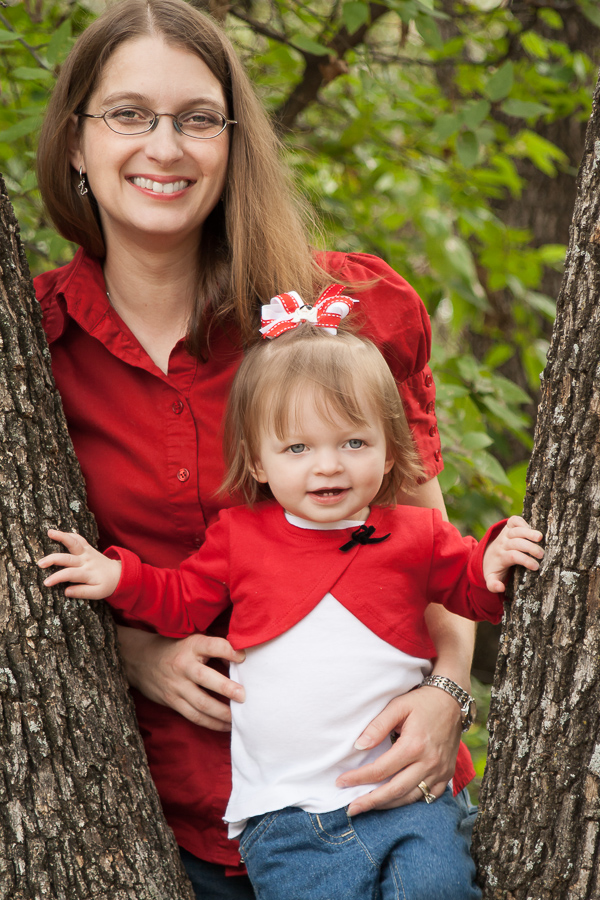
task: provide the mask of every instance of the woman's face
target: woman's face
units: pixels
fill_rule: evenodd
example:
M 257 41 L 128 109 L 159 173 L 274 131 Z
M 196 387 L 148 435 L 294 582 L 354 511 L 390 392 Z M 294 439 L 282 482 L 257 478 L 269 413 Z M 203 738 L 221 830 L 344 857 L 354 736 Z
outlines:
M 227 129 L 214 139 L 200 140 L 180 134 L 174 129 L 172 117 L 160 118 L 154 131 L 139 135 L 117 135 L 100 119 L 80 119 L 79 132 L 73 135 L 70 150 L 70 161 L 77 171 L 82 167 L 98 204 L 107 250 L 118 241 L 120 245 L 139 244 L 147 248 L 197 247 L 203 223 L 220 198 L 225 185 L 228 160 L 229 137 Z M 107 62 L 97 88 L 90 98 L 86 112 L 97 114 L 116 106 L 131 104 L 146 107 L 158 113 L 179 113 L 196 108 L 209 108 L 228 115 L 222 88 L 205 63 L 192 52 L 167 44 L 161 37 L 141 37 L 126 42 L 118 47 Z

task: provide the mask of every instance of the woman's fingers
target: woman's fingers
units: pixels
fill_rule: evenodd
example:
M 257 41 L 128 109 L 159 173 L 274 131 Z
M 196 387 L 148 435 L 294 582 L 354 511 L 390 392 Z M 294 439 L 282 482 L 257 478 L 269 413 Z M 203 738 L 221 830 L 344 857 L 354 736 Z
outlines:
M 118 630 L 121 650 L 129 682 L 152 701 L 171 707 L 193 723 L 215 731 L 225 732 L 231 730 L 231 714 L 229 705 L 219 697 L 243 703 L 244 696 L 243 687 L 206 663 L 211 659 L 220 658 L 227 661 L 242 662 L 245 657 L 243 652 L 234 650 L 224 638 L 195 634 L 181 640 L 175 640 L 120 626 Z
M 417 761 L 396 775 L 392 779 L 353 801 L 348 808 L 348 812 L 351 816 L 375 809 L 388 809 L 410 804 L 423 799 L 423 793 L 418 787 L 419 783 L 424 782 L 432 794 L 437 798 L 442 795 L 448 783 L 448 779 L 439 780 L 432 770 Z
M 372 739 L 387 729 L 385 739 L 389 741 L 389 732 L 395 729 L 400 734 L 395 743 L 374 762 L 342 774 L 336 781 L 338 787 L 375 783 L 380 786 L 351 802 L 349 812 L 353 815 L 375 808 L 390 808 L 415 802 L 423 796 L 416 786 L 423 780 L 436 797 L 441 795 L 454 771 L 461 727 L 460 709 L 454 698 L 436 688 L 423 687 L 394 699 L 373 721 L 358 739 L 356 747 L 374 746 L 380 742 Z

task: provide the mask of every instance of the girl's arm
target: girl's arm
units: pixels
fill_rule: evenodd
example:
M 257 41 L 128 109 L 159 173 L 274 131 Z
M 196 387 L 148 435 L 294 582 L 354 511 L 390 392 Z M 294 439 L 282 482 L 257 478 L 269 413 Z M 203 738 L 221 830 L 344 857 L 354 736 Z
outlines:
M 459 705 L 453 697 L 435 687 L 424 687 L 395 698 L 369 725 L 358 739 L 357 746 L 365 749 L 377 745 L 395 730 L 399 735 L 397 742 L 373 764 L 343 774 L 337 784 L 353 785 L 391 780 L 352 803 L 349 810 L 352 815 L 374 808 L 389 808 L 414 802 L 423 796 L 417 785 L 424 780 L 431 791 L 439 796 L 454 772 L 461 731 L 461 713 Z M 475 632 L 474 623 L 446 611 L 443 607 L 431 605 L 425 613 L 427 627 L 438 653 L 432 674 L 444 675 L 470 692 L 470 671 Z M 399 504 L 439 509 L 447 521 L 447 515 L 438 479 L 434 478 L 419 487 L 412 493 L 399 496 Z
M 234 651 L 226 639 L 200 634 L 194 634 L 184 639 L 174 639 L 124 626 L 117 626 L 121 656 L 129 684 L 138 689 L 149 699 L 161 705 L 169 706 L 196 724 L 217 731 L 231 731 L 231 712 L 228 704 L 206 693 L 210 691 L 237 702 L 245 700 L 243 687 L 208 665 L 211 659 L 220 658 L 229 662 L 242 662 L 245 656 L 244 652 Z M 79 535 L 51 530 L 48 537 L 65 545 L 70 552 L 52 554 L 39 561 L 40 567 L 61 566 L 61 570 L 47 577 L 44 583 L 49 586 L 70 581 L 65 591 L 66 596 L 84 599 L 103 599 L 109 597 L 117 587 L 121 574 L 121 561 L 109 559 L 92 547 Z
M 197 553 L 185 560 L 178 569 L 159 568 L 142 563 L 138 556 L 122 548 L 111 547 L 103 555 L 79 535 L 52 530 L 48 532 L 52 540 L 65 544 L 70 553 L 52 553 L 38 562 L 40 568 L 61 567 L 43 581 L 49 587 L 68 581 L 65 596 L 83 599 L 106 599 L 113 608 L 124 611 L 133 619 L 149 625 L 171 637 L 192 634 L 197 631 L 204 631 L 229 604 L 229 595 L 225 584 L 228 561 L 221 522 L 213 526 L 201 552 Z

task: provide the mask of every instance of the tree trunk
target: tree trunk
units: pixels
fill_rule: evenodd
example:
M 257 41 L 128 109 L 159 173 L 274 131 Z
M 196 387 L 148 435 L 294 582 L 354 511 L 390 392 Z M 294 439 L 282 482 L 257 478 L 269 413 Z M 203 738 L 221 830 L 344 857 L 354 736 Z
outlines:
M 183 872 L 174 838 L 165 821 L 147 764 L 132 705 L 117 657 L 114 625 L 105 605 L 65 599 L 62 589 L 47 590 L 35 561 L 52 548 L 45 534 L 50 526 L 79 531 L 93 542 L 96 525 L 86 506 L 85 489 L 50 369 L 50 357 L 12 209 L 0 177 L 0 485 L 0 749 L 0 897 L 15 900 L 86 900 L 91 897 L 114 900 L 192 900 L 191 888 Z
M 546 556 L 538 575 L 519 570 L 503 629 L 492 701 L 488 763 L 481 794 L 482 807 L 474 840 L 485 900 L 590 899 L 600 897 L 600 408 L 600 110 L 600 89 L 597 85 L 579 180 L 566 271 L 558 302 L 558 313 L 545 372 L 524 514 L 528 521 L 546 534 Z

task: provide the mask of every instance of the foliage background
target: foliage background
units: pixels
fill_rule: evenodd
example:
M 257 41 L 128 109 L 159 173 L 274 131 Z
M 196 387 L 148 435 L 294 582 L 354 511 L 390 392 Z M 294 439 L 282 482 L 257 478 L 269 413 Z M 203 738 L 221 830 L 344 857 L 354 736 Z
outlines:
M 575 193 L 575 181 L 600 51 L 600 0 L 388 0 L 368 3 L 361 0 L 242 0 L 238 3 L 197 2 L 225 24 L 279 129 L 290 169 L 324 223 L 318 242 L 334 248 L 372 252 L 384 258 L 416 287 L 426 303 L 434 329 L 433 366 L 438 387 L 437 410 L 445 462 L 441 480 L 451 519 L 461 528 L 480 535 L 496 519 L 521 510 L 539 379 L 544 364 Z M 36 134 L 56 72 L 76 36 L 104 6 L 103 0 L 9 0 L 0 13 L 0 168 L 7 179 L 34 274 L 67 261 L 74 251 L 50 226 L 39 201 L 34 168 Z M 493 664 L 489 649 L 477 668 L 488 682 Z M 486 736 L 476 731 L 471 742 L 484 748 Z

